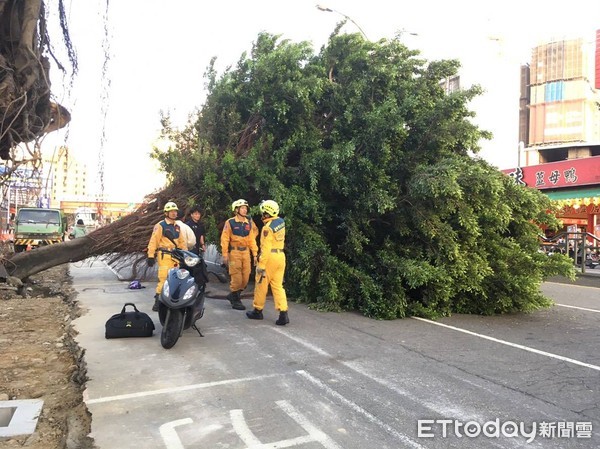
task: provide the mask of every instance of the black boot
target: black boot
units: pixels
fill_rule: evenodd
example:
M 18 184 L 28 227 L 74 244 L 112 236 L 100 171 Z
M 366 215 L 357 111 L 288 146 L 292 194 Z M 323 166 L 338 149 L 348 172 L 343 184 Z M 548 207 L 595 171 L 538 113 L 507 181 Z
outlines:
M 246 308 L 241 301 L 241 291 L 236 291 L 238 292 L 233 292 L 228 295 L 228 298 L 231 304 L 233 309 L 238 310 L 245 310 Z
M 252 311 L 246 312 L 246 316 L 250 319 L 258 320 L 262 320 L 263 319 L 263 315 L 262 310 L 261 310 L 254 308 Z
M 277 325 L 281 325 L 282 326 L 288 324 L 289 322 L 288 312 L 286 311 L 281 311 L 279 317 L 276 322 L 275 324 Z
M 152 308 L 152 311 L 157 312 L 159 309 L 159 297 L 158 293 L 154 295 L 154 300 L 155 298 L 154 304 Z

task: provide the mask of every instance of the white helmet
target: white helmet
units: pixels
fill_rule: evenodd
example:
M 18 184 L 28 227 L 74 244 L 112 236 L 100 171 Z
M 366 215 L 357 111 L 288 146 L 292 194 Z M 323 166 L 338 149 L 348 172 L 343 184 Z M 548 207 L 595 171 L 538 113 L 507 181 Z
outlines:
M 243 206 L 245 206 L 249 207 L 249 205 L 247 201 L 243 199 L 238 199 L 232 203 L 232 211 L 234 211 L 235 213 L 236 208 Z

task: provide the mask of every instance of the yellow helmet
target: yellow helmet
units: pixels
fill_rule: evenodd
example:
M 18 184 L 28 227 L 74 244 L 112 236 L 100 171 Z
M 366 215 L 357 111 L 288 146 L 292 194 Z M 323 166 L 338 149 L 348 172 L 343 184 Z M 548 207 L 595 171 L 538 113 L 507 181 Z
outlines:
M 234 200 L 231 207 L 233 212 L 234 211 L 235 213 L 236 208 L 240 207 L 241 206 L 245 206 L 249 207 L 249 205 L 247 201 L 243 199 L 239 199 L 235 201 Z
M 168 213 L 169 211 L 173 211 L 173 210 L 177 211 L 179 210 L 177 205 L 173 202 L 167 202 L 164 207 L 163 211 L 165 212 L 163 213 Z
M 271 200 L 265 200 L 260 203 L 259 208 L 261 212 L 261 213 L 265 213 L 270 215 L 274 217 L 278 215 L 279 213 L 279 206 L 275 201 Z

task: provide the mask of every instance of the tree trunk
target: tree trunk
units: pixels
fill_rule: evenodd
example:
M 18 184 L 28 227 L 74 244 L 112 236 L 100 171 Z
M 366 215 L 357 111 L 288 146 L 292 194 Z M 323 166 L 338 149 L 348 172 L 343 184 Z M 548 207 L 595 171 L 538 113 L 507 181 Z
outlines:
M 143 214 L 137 212 L 101 228 L 83 237 L 61 243 L 41 247 L 25 252 L 17 253 L 3 263 L 7 271 L 11 276 L 23 279 L 57 265 L 81 261 L 89 257 L 111 254 L 108 259 L 109 263 L 114 262 L 128 254 L 145 252 L 153 227 L 161 218 L 163 214 Z
M 108 254 L 108 263 L 116 262 L 132 254 L 136 254 L 140 256 L 126 261 L 132 265 L 134 277 L 138 274 L 140 270 L 145 269 L 145 253 L 154 225 L 164 218 L 163 205 L 168 201 L 174 201 L 178 204 L 184 205 L 190 197 L 182 187 L 172 185 L 162 191 L 151 195 L 149 202 L 143 205 L 136 211 L 83 237 L 57 244 L 46 246 L 29 251 L 15 254 L 8 259 L 0 259 L 0 263 L 4 265 L 9 275 L 23 279 L 57 265 L 80 261 L 90 257 Z
M 57 265 L 83 260 L 91 256 L 90 251 L 91 245 L 93 241 L 88 235 L 83 237 L 57 244 L 41 247 L 31 251 L 16 253 L 10 260 L 5 263 L 7 271 L 12 276 L 23 279 Z
M 36 36 L 38 23 L 40 14 L 41 0 L 26 0 L 23 10 L 22 25 L 21 30 L 20 45 L 33 54 L 37 53 Z

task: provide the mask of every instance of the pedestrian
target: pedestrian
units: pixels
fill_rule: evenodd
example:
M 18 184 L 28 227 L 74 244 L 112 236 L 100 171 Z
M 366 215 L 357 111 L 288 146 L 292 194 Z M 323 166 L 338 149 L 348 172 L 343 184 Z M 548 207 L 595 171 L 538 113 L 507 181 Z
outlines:
M 87 235 L 87 228 L 86 228 L 82 219 L 78 219 L 69 236 L 70 239 L 74 239 L 82 237 L 86 235 Z
M 152 234 L 149 241 L 147 251 L 147 263 L 149 267 L 153 267 L 158 256 L 158 281 L 154 298 L 153 311 L 158 311 L 159 305 L 159 296 L 168 273 L 169 269 L 178 266 L 177 261 L 167 254 L 161 252 L 160 249 L 175 249 L 175 247 L 182 249 L 186 249 L 186 242 L 183 232 L 177 222 L 178 206 L 173 202 L 167 202 L 163 209 L 165 216 L 163 220 L 154 225 Z M 171 232 L 173 236 L 174 243 L 165 236 L 167 229 Z
M 184 249 L 192 252 L 196 245 L 196 237 L 194 232 L 191 227 L 186 224 L 186 223 L 182 221 L 183 217 L 183 213 L 179 209 L 177 216 L 176 224 L 179 226 L 182 233 L 185 241 L 185 245 Z
M 189 219 L 184 223 L 191 228 L 195 235 L 196 239 L 196 243 L 194 249 L 191 251 L 200 256 L 200 251 L 206 251 L 205 240 L 205 229 L 204 225 L 201 221 L 202 214 L 200 206 L 196 205 L 189 212 Z
M 230 293 L 226 296 L 230 302 L 233 309 L 240 310 L 245 310 L 246 308 L 241 301 L 241 293 L 246 287 L 248 283 L 251 271 L 251 264 L 253 259 L 255 265 L 258 249 L 256 238 L 258 233 L 256 225 L 248 214 L 249 206 L 247 201 L 243 199 L 239 199 L 232 203 L 232 210 L 235 215 L 226 221 L 221 236 L 221 251 L 223 263 L 228 266 L 228 270 L 230 275 Z
M 285 325 L 289 323 L 287 298 L 283 283 L 286 261 L 284 250 L 285 236 L 285 221 L 279 216 L 279 204 L 272 200 L 267 200 L 260 203 L 259 207 L 264 225 L 260 240 L 260 249 L 258 261 L 256 268 L 256 282 L 254 291 L 253 310 L 245 313 L 249 319 L 263 320 L 263 311 L 265 305 L 267 292 L 270 285 L 274 300 L 275 309 L 279 311 L 279 316 L 275 323 L 279 325 Z

